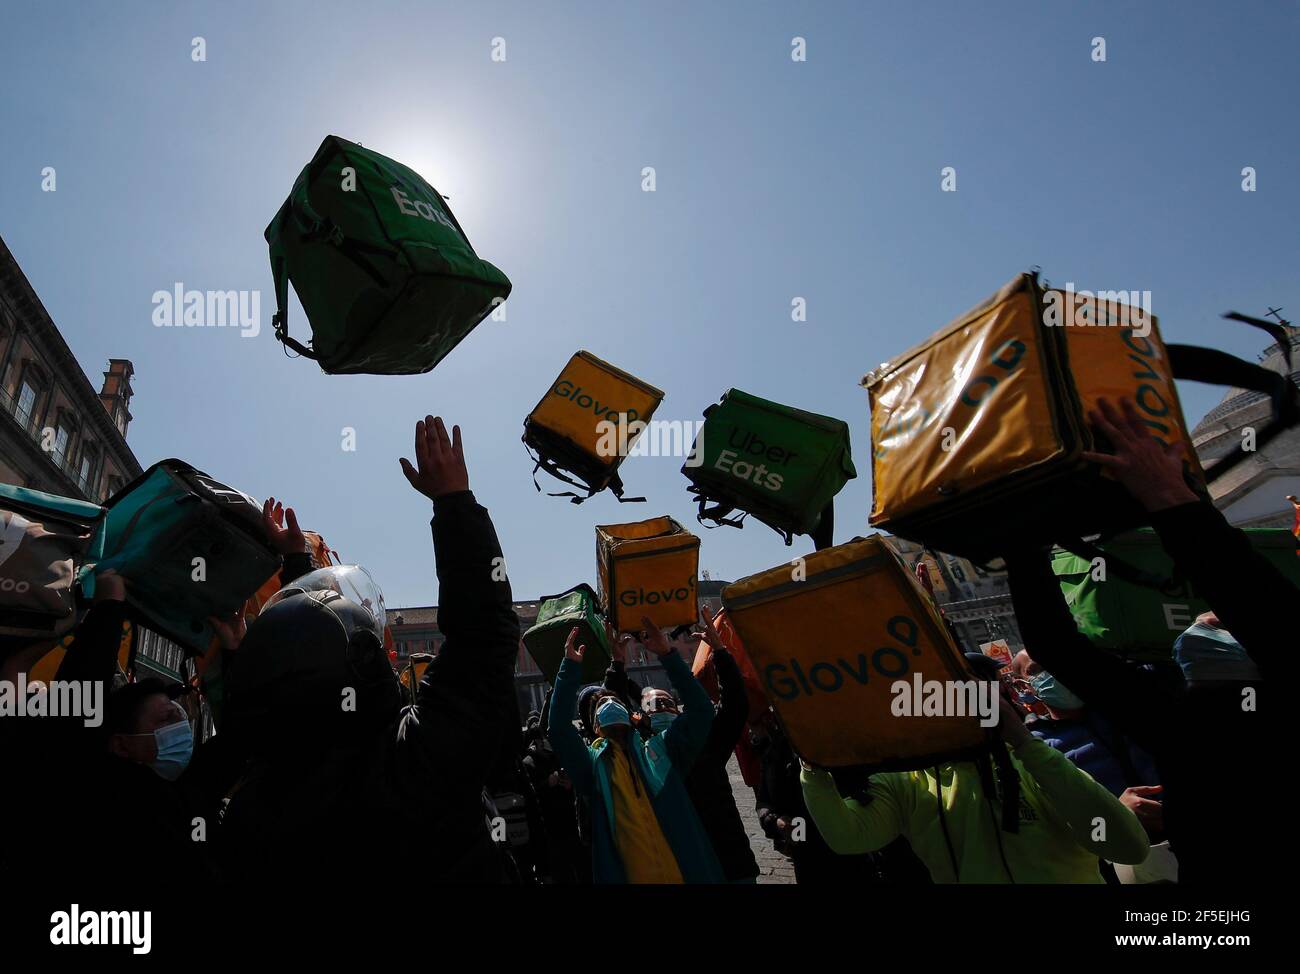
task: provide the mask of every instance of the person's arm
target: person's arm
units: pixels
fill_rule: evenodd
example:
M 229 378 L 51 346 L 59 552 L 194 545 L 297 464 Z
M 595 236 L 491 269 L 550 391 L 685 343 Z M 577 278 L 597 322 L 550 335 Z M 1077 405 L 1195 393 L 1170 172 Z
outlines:
M 269 543 L 283 557 L 279 579 L 281 588 L 285 586 L 314 569 L 305 538 L 298 524 L 295 510 L 286 507 L 274 497 L 268 497 L 263 504 L 262 515 L 262 527 Z
M 1064 826 L 1077 844 L 1100 858 L 1123 864 L 1139 864 L 1145 860 L 1149 851 L 1149 840 L 1137 816 L 1118 799 L 1062 754 L 1027 733 L 1013 753 L 1022 766 L 1031 776 L 1051 805 L 1050 811 L 1060 825 Z
M 740 669 L 713 625 L 708 612 L 701 610 L 700 617 L 703 638 L 710 646 L 713 665 L 717 677 L 720 702 L 708 740 L 698 760 L 703 762 L 725 764 L 736 747 L 749 717 L 749 698 Z
M 1189 582 L 1194 592 L 1211 606 L 1219 620 L 1258 665 L 1295 666 L 1286 640 L 1279 635 L 1293 630 L 1295 607 L 1300 598 L 1300 590 L 1252 546 L 1246 533 L 1229 525 L 1223 514 L 1207 502 L 1199 500 L 1152 512 L 1151 522 L 1179 574 Z
M 1103 399 L 1090 417 L 1094 426 L 1111 443 L 1114 454 L 1089 453 L 1084 456 L 1109 470 L 1150 514 L 1151 523 L 1180 574 L 1190 582 L 1194 592 L 1210 604 L 1218 618 L 1256 662 L 1292 665 L 1286 642 L 1278 636 L 1293 629 L 1294 606 L 1300 591 L 1252 547 L 1245 533 L 1230 526 L 1223 514 L 1187 487 L 1179 446 L 1165 447 L 1151 436 L 1131 403 L 1124 399 L 1118 412 Z
M 514 668 L 519 642 L 519 626 L 497 536 L 487 510 L 477 503 L 469 487 L 459 426 L 450 438 L 441 418 L 429 417 L 417 424 L 415 449 L 418 469 L 402 458 L 402 468 L 410 484 L 434 502 L 432 531 L 439 588 L 438 625 L 446 640 L 419 683 L 416 706 L 403 717 L 404 731 L 417 729 L 430 767 L 448 784 L 476 792 L 482 789 L 498 755 L 506 720 L 514 704 Z
M 682 713 L 664 733 L 664 741 L 675 766 L 683 773 L 687 772 L 696 759 L 708 738 L 714 719 L 713 705 L 702 685 L 695 679 L 686 663 L 672 648 L 664 633 L 654 625 L 648 617 L 643 617 L 641 638 L 644 645 L 658 657 L 672 686 L 677 692 L 682 704 Z
M 1068 832 L 1076 844 L 1097 856 L 1117 863 L 1136 864 L 1145 860 L 1149 850 L 1148 838 L 1136 815 L 1118 799 L 1060 752 L 1033 736 L 1007 698 L 999 698 L 998 735 L 1036 784 L 1047 805 L 1045 812 L 1058 826 Z
M 579 793 L 586 795 L 590 794 L 593 782 L 590 752 L 574 725 L 572 716 L 575 710 L 582 669 L 582 655 L 586 648 L 576 643 L 578 631 L 575 626 L 566 640 L 565 657 L 559 668 L 554 686 L 546 729 L 548 739 L 560 764 Z
M 125 624 L 128 620 L 125 580 L 113 570 L 96 576 L 94 602 L 77 628 L 56 673 L 56 680 L 100 683 L 105 697 L 111 691 Z
M 903 822 L 898 800 L 893 789 L 894 775 L 886 774 L 873 776 L 868 787 L 869 800 L 866 804 L 841 797 L 830 771 L 811 769 L 805 766 L 800 777 L 805 803 L 818 831 L 831 849 L 838 854 L 847 855 L 874 852 L 886 846 L 901 834 Z
M 1150 709 L 1151 693 L 1159 693 L 1159 682 L 1154 675 L 1130 665 L 1119 658 L 1094 646 L 1078 629 L 1053 571 L 1048 551 L 1039 547 L 1005 551 L 1007 579 L 1017 620 L 1028 654 L 1093 708 L 1106 714 L 1137 737 L 1139 728 L 1132 727 Z
M 683 771 L 687 771 L 697 758 L 708 739 L 715 717 L 714 707 L 706 692 L 692 674 L 684 659 L 672 652 L 661 659 L 667 678 L 682 700 L 682 713 L 665 732 L 665 743 L 676 765 Z
M 279 581 L 282 588 L 289 585 L 295 580 L 309 573 L 314 570 L 311 554 L 307 552 L 301 552 L 284 555 Z
M 733 657 L 724 649 L 715 648 L 712 657 L 718 677 L 720 700 L 708 738 L 696 762 L 703 764 L 725 764 L 733 752 L 744 730 L 749 714 L 749 700 L 741 672 Z

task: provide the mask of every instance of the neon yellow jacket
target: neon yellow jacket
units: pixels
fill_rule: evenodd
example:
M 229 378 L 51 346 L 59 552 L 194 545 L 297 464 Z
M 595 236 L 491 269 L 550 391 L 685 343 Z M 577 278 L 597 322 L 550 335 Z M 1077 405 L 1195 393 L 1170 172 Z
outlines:
M 1141 863 L 1148 855 L 1149 841 L 1137 818 L 1110 793 L 1053 748 L 1033 738 L 1012 751 L 1012 761 L 1021 778 L 1019 833 L 1001 830 L 999 803 L 988 803 L 975 764 L 965 761 L 929 770 L 875 774 L 870 778 L 868 803 L 842 799 L 829 772 L 803 770 L 801 780 L 805 801 L 818 830 L 831 848 L 842 855 L 877 851 L 902 834 L 927 866 L 935 883 L 1102 883 L 1097 859 L 1129 864 Z M 939 781 L 942 785 L 943 821 L 939 815 Z M 944 835 L 944 822 L 952 845 L 952 856 Z M 960 871 L 954 873 L 953 856 Z

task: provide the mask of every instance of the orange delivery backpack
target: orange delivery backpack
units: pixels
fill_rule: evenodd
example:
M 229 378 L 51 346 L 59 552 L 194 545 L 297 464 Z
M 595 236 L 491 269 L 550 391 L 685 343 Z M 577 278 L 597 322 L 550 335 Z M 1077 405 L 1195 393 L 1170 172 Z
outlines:
M 965 683 L 976 680 L 932 603 L 907 568 L 879 534 L 818 551 L 732 583 L 722 591 L 722 603 L 796 752 L 809 763 L 828 768 L 858 767 L 874 771 L 919 769 L 952 760 L 973 759 L 987 752 L 989 736 L 973 703 L 965 714 L 926 714 L 910 704 L 906 713 L 894 714 L 897 681 L 911 687 L 922 681 Z
M 607 488 L 622 502 L 644 502 L 645 497 L 626 498 L 618 468 L 665 395 L 662 391 L 582 349 L 573 355 L 553 384 L 525 420 L 523 440 L 534 462 L 534 484 L 539 489 L 535 476 L 538 469 L 586 492 L 582 495 L 567 491 L 548 495 L 569 497 L 576 504 Z
M 1075 541 L 1087 535 L 1110 535 L 1146 524 L 1146 512 L 1112 476 L 1080 454 L 1108 448 L 1093 433 L 1086 416 L 1103 396 L 1115 404 L 1127 397 L 1159 441 L 1181 447 L 1187 484 L 1207 497 L 1207 475 L 1197 457 L 1175 387 L 1175 378 L 1235 386 L 1265 393 L 1272 402 L 1273 420 L 1257 432 L 1256 449 L 1300 419 L 1300 391 L 1284 376 L 1213 349 L 1164 343 L 1156 317 L 1136 304 L 1121 302 L 1127 292 L 1078 292 L 1045 286 L 1034 272 L 1018 275 L 999 291 L 919 345 L 868 373 L 863 379 L 870 400 L 873 494 L 870 524 L 919 543 L 984 562 L 998 555 L 1008 534 L 1028 543 L 1060 543 L 1091 557 L 1096 551 Z M 1247 455 L 1240 448 L 1213 465 L 1208 480 L 1215 479 Z M 1228 316 L 1285 338 L 1285 327 L 1231 312 Z
M 617 632 L 640 631 L 644 615 L 658 628 L 689 626 L 698 621 L 697 586 L 699 538 L 687 531 L 671 517 L 661 516 L 644 521 L 596 527 L 598 583 L 602 612 Z

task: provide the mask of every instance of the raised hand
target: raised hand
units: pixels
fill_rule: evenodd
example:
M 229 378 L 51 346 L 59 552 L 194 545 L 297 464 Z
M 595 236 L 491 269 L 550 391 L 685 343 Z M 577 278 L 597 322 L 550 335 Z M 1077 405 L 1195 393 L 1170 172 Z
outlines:
M 665 634 L 651 622 L 648 616 L 642 616 L 643 629 L 640 634 L 641 642 L 657 656 L 662 657 L 673 651 Z
M 1152 512 L 1198 500 L 1197 496 L 1187 485 L 1183 475 L 1182 449 L 1178 444 L 1166 445 L 1153 437 L 1129 399 L 1121 400 L 1122 415 L 1104 398 L 1098 400 L 1098 410 L 1089 411 L 1089 418 L 1095 430 L 1109 440 L 1115 453 L 1083 452 L 1083 458 L 1096 463 L 1113 473 L 1115 477 L 1148 511 Z
M 268 497 L 262 507 L 262 521 L 263 529 L 270 544 L 282 555 L 305 552 L 307 548 L 306 540 L 298 524 L 295 513 L 292 508 L 286 508 L 273 497 Z
M 614 660 L 618 661 L 626 665 L 629 649 L 635 637 L 630 633 L 620 633 L 613 636 L 612 641 L 612 651 Z
M 411 486 L 431 500 L 446 494 L 469 490 L 469 483 L 459 426 L 454 426 L 450 438 L 441 417 L 428 416 L 416 424 L 414 449 L 416 461 L 414 466 L 405 458 L 400 458 L 401 468 Z
M 576 663 L 581 663 L 586 649 L 585 645 L 579 645 L 577 641 L 579 634 L 579 629 L 575 626 L 570 632 L 566 640 L 564 649 L 566 659 L 572 660 Z
M 713 651 L 726 651 L 726 647 L 720 635 L 714 626 L 706 609 L 700 609 L 700 623 L 703 629 L 701 636 Z
M 1163 831 L 1163 805 L 1157 796 L 1163 791 L 1162 786 L 1133 786 L 1126 789 L 1119 797 L 1120 802 L 1133 812 L 1147 831 L 1159 833 Z

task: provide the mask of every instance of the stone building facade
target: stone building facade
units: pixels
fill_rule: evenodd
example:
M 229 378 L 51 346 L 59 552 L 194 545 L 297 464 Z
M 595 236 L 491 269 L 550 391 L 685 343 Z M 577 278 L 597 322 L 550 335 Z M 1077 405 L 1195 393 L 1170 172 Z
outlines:
M 88 378 L 5 243 L 0 238 L 0 482 L 99 503 L 144 472 L 126 439 L 131 418 L 133 365 L 128 359 L 110 359 L 98 391 Z M 193 666 L 180 646 L 140 626 L 131 665 L 135 673 L 181 682 L 193 675 Z
M 4 241 L 0 238 L 0 481 L 99 503 L 142 471 L 125 439 L 130 421 L 132 363 L 124 359 L 111 359 L 98 390 L 86 376 Z
M 1286 431 L 1256 451 L 1211 485 L 1211 493 L 1216 505 L 1233 524 L 1244 527 L 1271 527 L 1292 528 L 1296 510 L 1287 495 L 1300 496 L 1300 426 Z M 1261 428 L 1270 414 L 1270 405 L 1264 394 L 1248 390 L 1230 389 L 1219 403 L 1197 424 L 1192 433 L 1194 446 L 1204 466 L 1208 466 Z M 1260 356 L 1260 362 L 1271 370 L 1288 375 L 1293 384 L 1300 385 L 1300 329 L 1292 328 L 1289 343 L 1293 364 L 1289 369 L 1280 345 L 1272 344 Z

